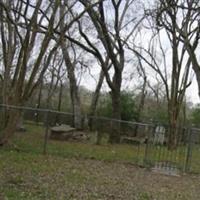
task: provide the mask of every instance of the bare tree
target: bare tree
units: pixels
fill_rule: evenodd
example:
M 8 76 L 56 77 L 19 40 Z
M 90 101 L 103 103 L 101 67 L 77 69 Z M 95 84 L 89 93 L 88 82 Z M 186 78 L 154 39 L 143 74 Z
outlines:
M 0 0 L 0 9 L 1 13 L 0 26 L 0 34 L 2 46 L 1 50 L 3 54 L 3 75 L 2 79 L 3 83 L 3 103 L 6 104 L 18 105 L 19 106 L 24 104 L 28 100 L 35 89 L 40 83 L 49 65 L 41 66 L 44 55 L 49 55 L 49 63 L 53 54 L 61 43 L 61 37 L 56 43 L 51 39 L 61 35 L 59 30 L 60 24 L 59 18 L 57 18 L 58 14 L 58 9 L 61 2 L 60 0 L 50 1 L 39 0 L 34 2 L 20 0 L 14 1 L 8 1 Z M 5 118 L 5 128 L 3 132 L 3 136 L 0 143 L 3 145 L 9 142 L 13 136 L 20 112 L 11 110 Z M 88 8 L 82 11 L 66 24 L 65 23 L 64 30 L 66 31 L 72 26 L 75 21 L 82 17 Z M 66 14 L 77 4 L 75 2 L 67 9 Z
M 166 31 L 172 53 L 171 54 L 171 64 L 168 60 L 169 60 L 170 55 L 167 55 L 167 53 L 163 46 L 164 46 L 161 39 L 161 34 L 165 34 L 161 30 L 155 29 L 151 27 L 155 32 L 152 38 L 149 43 L 148 48 L 145 48 L 141 46 L 134 46 L 134 48 L 129 48 L 138 56 L 143 60 L 143 64 L 149 66 L 158 74 L 164 85 L 168 104 L 168 118 L 170 126 L 168 142 L 170 150 L 176 148 L 178 137 L 178 128 L 179 124 L 178 121 L 181 108 L 187 87 L 191 84 L 190 76 L 191 62 L 190 58 L 187 55 L 186 49 L 184 44 L 182 44 L 175 32 L 168 32 L 167 28 L 163 31 Z M 156 50 L 159 49 L 160 53 Z
M 134 1 L 130 0 L 126 1 L 125 3 L 121 0 L 117 2 L 113 1 L 108 1 L 107 3 L 102 1 L 99 2 L 98 7 L 92 7 L 90 1 L 84 0 L 79 0 L 87 11 L 88 16 L 92 23 L 96 31 L 97 38 L 100 45 L 95 44 L 93 38 L 88 37 L 84 32 L 79 21 L 78 24 L 79 31 L 84 41 L 84 43 L 79 40 L 72 38 L 68 35 L 67 38 L 73 42 L 81 47 L 88 52 L 94 55 L 98 60 L 101 66 L 107 83 L 111 90 L 110 94 L 112 99 L 112 117 L 115 119 L 121 119 L 121 107 L 120 96 L 122 80 L 122 75 L 124 68 L 125 60 L 125 56 L 124 43 L 121 39 L 125 37 L 127 41 L 128 39 L 135 29 L 136 25 L 132 23 L 135 22 L 135 17 L 126 19 L 129 9 Z M 110 136 L 110 141 L 111 143 L 120 141 L 120 125 L 117 121 L 113 125 L 113 130 Z M 112 9 L 113 15 L 112 19 L 115 23 L 111 23 L 111 19 L 106 16 L 105 12 L 105 8 L 107 8 Z M 112 75 L 108 71 L 108 67 L 106 64 L 106 57 L 108 57 L 111 63 L 112 68 L 114 72 Z M 129 28 L 128 34 L 122 34 L 123 30 L 129 25 L 133 27 Z
M 194 72 L 195 72 L 199 90 L 199 97 L 200 95 L 200 61 L 198 57 L 199 52 L 198 52 L 200 33 L 200 2 L 196 0 L 178 0 L 174 2 L 160 0 L 158 4 L 157 15 L 157 23 L 160 28 L 164 27 L 168 27 L 168 31 L 173 31 L 179 33 L 175 36 L 182 42 L 183 42 L 191 60 L 192 65 Z M 172 21 L 166 21 L 167 16 Z
M 135 116 L 135 120 L 136 122 L 140 122 L 141 118 L 141 115 L 144 107 L 146 94 L 147 94 L 147 84 L 148 82 L 146 72 L 144 66 L 143 67 L 141 59 L 142 58 L 138 57 L 138 62 L 139 64 L 137 68 L 138 74 L 141 78 L 142 76 L 143 82 L 141 88 L 139 103 L 137 108 L 137 112 L 136 110 L 137 115 Z M 134 134 L 134 136 L 137 136 L 138 128 L 137 124 L 135 127 Z
M 65 19 L 65 17 L 63 17 L 65 12 L 65 6 L 61 4 L 60 9 L 60 20 L 61 18 L 60 29 L 61 33 L 60 40 L 61 47 L 63 54 L 64 59 L 68 74 L 68 76 L 70 87 L 70 93 L 72 106 L 73 118 L 73 126 L 78 129 L 82 129 L 82 120 L 81 105 L 77 82 L 75 73 L 76 65 L 76 52 L 73 48 L 74 48 L 72 45 L 72 48 L 74 55 L 74 60 L 71 58 L 70 53 L 70 41 L 66 40 L 64 36 L 65 35 L 65 31 L 63 31 L 65 26 L 63 25 L 68 22 Z
M 189 74 L 191 63 L 197 76 L 197 80 L 199 84 L 198 78 L 200 74 L 200 65 L 197 65 L 195 54 L 195 50 L 198 44 L 199 36 L 199 26 L 193 27 L 194 24 L 199 24 L 199 12 L 194 9 L 199 8 L 200 5 L 198 1 L 192 1 L 178 0 L 173 2 L 161 0 L 158 2 L 158 6 L 156 10 L 156 24 L 159 30 L 160 29 L 164 28 L 167 34 L 171 44 L 172 48 L 172 73 L 171 92 L 171 96 L 169 104 L 170 117 L 171 123 L 171 132 L 173 133 L 169 139 L 171 144 L 176 144 L 176 133 L 172 130 L 176 130 L 176 123 L 184 98 L 185 90 L 189 85 L 187 81 Z M 186 49 L 189 55 L 186 63 L 183 77 L 181 85 L 184 87 L 179 91 L 179 84 L 181 69 L 182 68 L 186 52 Z M 197 34 L 192 45 L 190 44 L 193 40 L 194 34 Z M 182 46 L 182 49 L 180 53 L 180 46 Z
M 101 71 L 99 77 L 98 82 L 96 86 L 95 90 L 93 94 L 90 107 L 89 114 L 88 127 L 89 125 L 90 130 L 92 130 L 93 122 L 93 118 L 95 114 L 97 106 L 100 93 L 101 88 L 104 80 L 104 75 L 103 71 Z
M 5 3 L 2 1 L 0 1 L 1 16 L 1 35 L 2 47 L 4 62 L 4 103 L 14 105 L 22 105 L 31 95 L 34 89 L 43 75 L 46 69 L 44 67 L 41 71 L 40 66 L 43 59 L 43 57 L 49 46 L 53 30 L 56 12 L 59 5 L 59 1 L 55 1 L 54 3 L 50 3 L 46 8 L 45 6 L 44 12 L 41 13 L 42 1 L 40 0 L 34 5 L 19 0 L 14 2 L 8 1 Z M 3 133 L 3 137 L 0 143 L 3 145 L 9 142 L 14 132 L 20 113 L 13 110 L 9 112 L 9 114 Z M 38 24 L 42 24 L 44 19 L 48 20 L 48 32 L 42 37 L 37 34 Z M 36 45 L 40 46 L 40 52 L 34 56 L 36 58 L 33 60 L 30 59 L 34 53 L 34 48 Z M 30 5 L 32 8 L 32 13 L 28 13 L 27 10 L 30 9 Z M 46 14 L 48 9 L 49 16 L 48 18 Z M 22 27 L 18 25 L 23 23 Z M 27 26 L 24 30 L 23 26 Z
M 62 56 L 60 56 L 58 51 L 54 53 L 51 63 L 49 63 L 48 69 L 45 76 L 48 88 L 46 99 L 46 107 L 47 109 L 51 108 L 51 104 L 50 106 L 53 97 L 55 96 L 55 92 L 57 88 L 60 81 L 66 73 L 65 74 L 65 69 L 63 72 L 63 60 Z
M 99 76 L 99 78 L 94 92 L 92 97 L 89 113 L 88 127 L 89 125 L 90 129 L 92 129 L 93 123 L 93 116 L 95 115 L 96 111 L 99 98 L 100 93 L 102 86 L 104 79 L 105 81 L 104 71 L 101 69 Z M 109 63 L 109 57 L 107 57 L 105 61 L 105 65 L 107 65 L 107 66 L 108 72 L 112 65 L 110 64 Z

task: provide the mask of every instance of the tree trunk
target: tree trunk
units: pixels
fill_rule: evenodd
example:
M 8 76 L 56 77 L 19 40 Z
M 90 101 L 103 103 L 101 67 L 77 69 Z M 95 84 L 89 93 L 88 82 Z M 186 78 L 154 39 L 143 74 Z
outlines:
M 144 82 L 142 88 L 141 96 L 137 112 L 137 114 L 136 119 L 135 117 L 136 122 L 140 122 L 141 113 L 143 109 L 145 101 L 146 94 L 145 90 L 146 90 L 147 77 L 145 75 L 144 80 Z M 138 126 L 137 123 L 135 126 L 134 135 L 136 138 L 138 130 Z
M 76 79 L 75 72 L 75 62 L 72 61 L 70 57 L 69 50 L 67 42 L 68 42 L 64 37 L 63 32 L 62 32 L 61 37 L 61 47 L 65 63 L 67 70 L 70 87 L 70 94 L 72 106 L 73 116 L 73 127 L 77 129 L 82 129 L 82 120 L 81 107 L 79 93 Z M 63 17 L 62 17 L 65 12 L 65 7 L 63 4 L 60 8 L 60 27 L 61 31 L 62 31 L 64 30 L 65 24 L 66 23 Z
M 178 130 L 176 122 L 171 121 L 171 123 L 169 127 L 169 131 L 168 144 L 168 149 L 171 150 L 175 150 L 177 148 L 178 142 Z
M 190 45 L 189 45 L 187 41 L 185 41 L 186 47 L 192 63 L 192 67 L 194 71 L 196 76 L 196 80 L 198 85 L 198 92 L 200 98 L 200 64 L 197 59 L 195 51 L 197 49 L 193 48 L 193 50 Z
M 178 142 L 178 121 L 180 110 L 180 106 L 182 103 L 182 98 L 180 98 L 179 86 L 180 72 L 179 73 L 180 68 L 180 64 L 178 56 L 178 43 L 175 28 L 175 19 L 173 19 L 173 24 L 172 29 L 173 27 L 172 40 L 172 68 L 171 87 L 171 96 L 169 100 L 168 98 L 168 107 L 169 127 L 169 133 L 168 148 L 169 150 L 173 150 L 176 149 Z
M 72 106 L 73 116 L 73 126 L 77 129 L 82 129 L 82 124 L 81 111 L 81 107 L 79 93 L 77 84 L 75 74 L 75 67 L 73 63 L 71 61 L 68 51 L 67 47 L 64 43 L 64 41 L 63 40 L 61 47 L 62 45 L 62 49 L 66 66 L 67 68 L 68 75 L 70 87 L 70 94 Z
M 16 110 L 10 110 L 8 116 L 8 120 L 5 128 L 2 132 L 2 136 L 0 140 L 0 145 L 3 146 L 4 146 L 10 143 L 10 141 L 14 134 L 20 117 L 20 111 Z
M 73 120 L 73 125 L 76 129 L 81 130 L 83 128 L 82 125 L 82 117 L 81 113 L 80 100 L 76 97 L 74 98 L 73 107 L 73 115 L 74 113 Z
M 171 106 L 173 107 L 169 109 L 169 124 L 168 141 L 168 149 L 171 150 L 177 149 L 176 148 L 178 144 L 178 119 L 179 113 L 178 109 L 174 106 Z
M 111 143 L 119 143 L 120 141 L 120 131 L 121 123 L 120 125 L 121 115 L 121 102 L 120 93 L 120 89 L 116 91 L 112 91 L 111 93 L 112 103 L 112 117 L 113 119 L 112 124 L 111 131 L 109 139 L 110 144 Z
M 8 88 L 10 87 L 8 87 L 10 83 L 9 84 L 9 79 L 10 79 L 8 70 L 5 67 L 4 78 L 3 82 L 2 95 L 2 100 L 4 105 L 7 105 L 8 103 L 8 99 L 9 95 Z M 2 111 L 3 115 L 2 126 L 4 128 L 6 127 L 7 119 L 7 111 L 6 107 L 3 107 Z
M 60 86 L 59 95 L 58 103 L 58 107 L 57 110 L 60 111 L 61 111 L 62 100 L 63 92 L 63 85 L 61 82 Z
M 36 108 L 39 109 L 41 105 L 42 96 L 43 82 L 42 80 L 39 88 L 38 99 L 37 103 Z M 36 112 L 36 122 L 39 123 L 39 112 Z
M 104 79 L 104 75 L 103 71 L 101 71 L 100 76 L 98 82 L 98 83 L 94 92 L 91 103 L 89 114 L 88 127 L 89 125 L 90 130 L 92 130 L 93 124 L 93 116 L 95 115 L 98 102 L 100 92 Z
M 60 113 L 62 104 L 63 88 L 63 85 L 61 82 L 60 87 L 58 100 L 58 104 L 57 109 Z M 60 124 L 60 114 L 58 114 L 56 115 L 55 124 L 58 123 Z

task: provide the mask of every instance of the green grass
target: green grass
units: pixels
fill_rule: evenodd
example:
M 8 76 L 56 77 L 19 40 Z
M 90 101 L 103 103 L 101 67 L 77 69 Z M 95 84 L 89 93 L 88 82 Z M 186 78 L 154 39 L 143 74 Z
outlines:
M 44 199 L 48 200 L 59 199 L 82 199 L 86 200 L 99 199 L 121 199 L 150 200 L 154 199 L 167 200 L 178 199 L 176 200 L 200 199 L 199 188 L 200 176 L 172 177 L 167 177 L 152 173 L 143 168 L 139 168 L 136 164 L 144 164 L 145 149 L 144 145 L 139 148 L 135 145 L 108 145 L 105 141 L 100 145 L 94 145 L 94 138 L 84 143 L 76 142 L 65 142 L 49 140 L 47 147 L 47 155 L 42 155 L 43 149 L 45 129 L 41 126 L 27 125 L 27 131 L 16 133 L 14 142 L 21 150 L 18 152 L 10 148 L 0 150 L 0 199 L 17 200 L 40 200 Z M 196 172 L 200 171 L 199 154 L 200 148 L 195 145 L 192 160 L 192 168 Z M 148 154 L 148 158 L 154 162 L 158 161 L 160 156 L 157 152 L 160 147 L 157 146 L 153 148 L 149 148 Z M 177 163 L 176 154 L 167 151 L 166 147 L 162 147 L 161 154 L 163 150 L 163 160 L 174 158 Z M 186 153 L 184 147 L 180 147 L 179 158 L 184 163 L 184 154 Z
M 131 163 L 133 164 L 154 166 L 158 162 L 166 162 L 170 161 L 177 167 L 182 170 L 184 170 L 186 161 L 187 146 L 181 146 L 175 151 L 169 151 L 166 146 L 158 146 L 152 145 L 147 147 L 147 153 L 145 156 L 145 151 L 146 145 L 130 145 L 126 144 L 112 145 L 106 143 L 106 136 L 101 140 L 103 141 L 101 145 L 94 145 L 95 141 L 94 134 L 90 133 L 91 135 L 90 140 L 86 142 L 68 142 L 64 141 L 48 140 L 47 147 L 47 153 L 50 155 L 54 155 L 63 157 L 68 158 L 73 158 L 92 159 L 106 161 L 112 161 L 126 163 Z M 41 126 L 36 126 L 32 124 L 26 126 L 28 132 L 22 133 L 17 133 L 15 137 L 15 143 L 19 146 L 21 150 L 25 152 L 37 153 L 43 153 L 44 145 L 45 129 Z M 200 173 L 200 145 L 195 145 L 197 146 L 193 146 L 191 159 L 189 160 L 190 164 L 190 172 L 196 173 Z
M 45 156 L 41 154 L 1 150 L 0 153 L 0 159 L 4 162 L 0 162 L 0 199 L 19 200 L 49 200 L 60 199 L 64 200 L 73 199 L 82 199 L 86 200 L 99 199 L 123 199 L 127 200 L 131 199 L 142 200 L 150 200 L 154 199 L 163 200 L 177 200 L 200 199 L 199 189 L 200 177 L 167 177 L 152 173 L 142 168 L 137 168 L 132 165 L 123 164 L 116 162 L 108 162 L 93 160 L 78 159 L 47 155 Z
M 135 163 L 136 161 L 141 162 L 144 155 L 144 147 L 138 149 L 138 147 L 133 145 L 125 145 L 127 144 L 119 145 L 112 145 L 104 143 L 101 145 L 94 145 L 94 140 L 91 136 L 92 139 L 83 143 L 79 142 L 68 142 L 64 141 L 48 140 L 47 147 L 47 153 L 51 155 L 55 155 L 70 158 L 81 158 L 101 160 L 107 161 L 111 161 L 128 162 Z M 27 132 L 23 133 L 17 133 L 14 141 L 21 150 L 25 152 L 39 153 L 43 153 L 44 143 L 44 137 L 45 131 L 43 127 L 39 126 L 27 125 Z M 137 159 L 141 158 L 140 161 Z

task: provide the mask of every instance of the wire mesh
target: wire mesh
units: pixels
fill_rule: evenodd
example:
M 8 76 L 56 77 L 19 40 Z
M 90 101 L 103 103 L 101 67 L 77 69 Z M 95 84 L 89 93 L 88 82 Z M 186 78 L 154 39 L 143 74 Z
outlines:
M 84 115 L 86 116 L 81 116 L 83 122 L 83 126 L 82 130 L 76 130 L 80 137 L 82 137 L 83 133 L 87 133 L 87 140 L 82 143 L 95 144 L 104 144 L 108 139 L 113 130 L 113 126 L 117 123 L 119 124 L 118 131 L 120 134 L 120 141 L 121 145 L 128 145 L 132 152 L 131 155 L 126 155 L 133 160 L 131 162 L 158 170 L 165 170 L 172 173 L 179 171 L 200 173 L 200 161 L 199 157 L 200 153 L 200 129 L 184 127 L 178 127 L 176 139 L 177 140 L 175 148 L 171 149 L 169 147 L 169 140 L 170 126 L 158 124 L 146 123 L 139 123 L 135 122 L 112 119 L 104 117 L 99 117 L 95 116 L 93 117 Z M 77 146 L 73 143 L 72 149 L 64 150 L 63 146 L 67 144 L 62 141 L 58 146 L 58 141 L 53 141 L 51 138 L 51 128 L 57 126 L 63 125 L 73 126 L 74 115 L 72 113 L 53 111 L 55 110 L 41 109 L 37 109 L 28 107 L 16 106 L 0 105 L 0 123 L 1 121 L 0 132 L 1 136 L 10 114 L 14 111 L 21 112 L 17 122 L 16 133 L 13 140 L 25 151 L 49 153 L 59 153 L 66 156 L 73 155 L 77 156 L 76 151 L 73 147 Z M 92 126 L 89 127 L 88 122 L 92 122 Z M 47 148 L 49 144 L 52 148 Z

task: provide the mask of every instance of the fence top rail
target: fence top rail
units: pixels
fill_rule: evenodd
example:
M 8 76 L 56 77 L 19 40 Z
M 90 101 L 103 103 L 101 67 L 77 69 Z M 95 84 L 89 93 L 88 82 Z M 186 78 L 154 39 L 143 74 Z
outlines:
M 25 110 L 37 112 L 53 113 L 58 114 L 69 115 L 73 116 L 74 114 L 72 113 L 60 111 L 49 109 L 40 108 L 36 108 L 24 106 L 19 106 L 3 104 L 0 104 L 0 108 L 1 107 L 9 109 L 14 109 L 23 110 L 21 111 Z M 124 123 L 132 125 L 147 126 L 152 126 L 153 128 L 154 124 L 150 123 L 144 123 L 129 121 L 122 120 L 110 118 L 109 117 L 97 116 L 86 116 L 89 118 L 93 119 L 97 119 L 104 120 L 112 122 L 117 122 Z M 81 116 L 84 117 L 84 115 Z
M 25 106 L 20 106 L 10 105 L 4 104 L 0 104 L 0 107 L 4 107 L 8 109 L 10 108 L 11 109 L 26 110 L 40 112 L 44 112 L 55 113 L 62 114 L 73 115 L 72 113 L 59 111 L 50 109 L 38 108 L 29 107 Z
M 25 106 L 19 106 L 4 104 L 0 104 L 0 107 L 6 108 L 9 109 L 9 108 L 12 109 L 25 110 L 37 112 L 42 112 L 49 113 L 60 114 L 73 116 L 74 114 L 69 112 L 65 112 L 56 110 L 40 108 L 37 108 Z M 111 118 L 102 116 L 95 116 L 81 115 L 81 117 L 87 116 L 90 119 L 96 119 L 108 121 L 112 122 L 116 122 L 125 123 L 131 125 L 147 126 L 149 127 L 162 126 L 166 126 L 162 124 L 155 124 L 151 122 L 149 123 L 145 123 L 129 121 L 116 119 Z M 190 128 L 191 131 L 198 131 L 200 134 L 200 128 L 190 127 L 180 127 L 186 129 Z
M 197 131 L 200 132 L 200 128 L 194 128 L 196 127 L 190 129 L 193 131 Z

